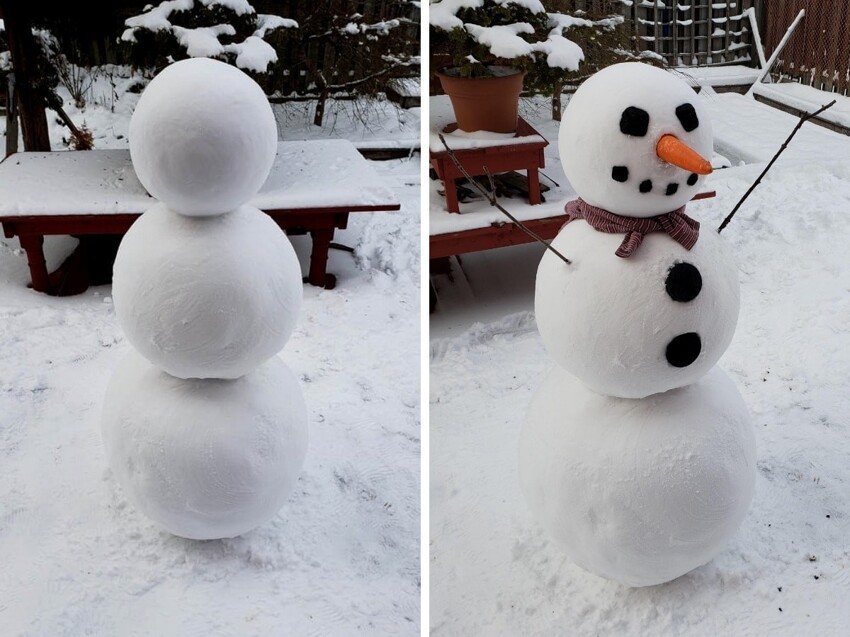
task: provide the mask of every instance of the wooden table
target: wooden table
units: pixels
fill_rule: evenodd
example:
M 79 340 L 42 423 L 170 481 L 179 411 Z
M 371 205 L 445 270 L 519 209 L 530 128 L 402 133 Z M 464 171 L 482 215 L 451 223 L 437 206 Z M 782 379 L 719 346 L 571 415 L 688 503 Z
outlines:
M 142 213 L 157 202 L 147 194 L 135 175 L 128 150 L 94 150 L 40 153 L 28 152 L 15 154 L 0 163 L 0 222 L 7 238 L 18 237 L 28 259 L 33 289 L 51 294 L 51 288 L 43 251 L 44 236 L 123 234 Z M 283 230 L 294 233 L 309 233 L 313 239 L 307 283 L 328 288 L 334 287 L 336 278 L 326 271 L 328 252 L 336 228 L 346 229 L 349 213 L 400 210 L 397 199 L 350 142 L 342 140 L 279 143 L 277 156 L 267 182 L 250 203 L 266 212 Z
M 464 176 L 455 164 L 439 138 L 441 133 L 457 159 L 468 173 L 473 176 L 506 172 L 514 170 L 525 170 L 527 174 L 530 204 L 535 205 L 541 202 L 540 186 L 538 170 L 545 167 L 544 149 L 549 143 L 527 122 L 519 117 L 516 134 L 491 133 L 484 131 L 466 133 L 457 130 L 449 100 L 445 95 L 430 98 L 431 111 L 430 120 L 430 163 L 445 186 L 446 209 L 454 214 L 460 212 L 454 181 Z

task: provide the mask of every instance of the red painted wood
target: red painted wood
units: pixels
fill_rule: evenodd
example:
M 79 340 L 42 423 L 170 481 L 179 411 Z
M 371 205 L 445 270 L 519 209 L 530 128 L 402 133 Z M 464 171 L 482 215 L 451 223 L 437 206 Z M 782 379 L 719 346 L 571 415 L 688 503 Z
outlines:
M 4 233 L 7 238 L 19 237 L 22 247 L 27 253 L 33 289 L 51 294 L 49 279 L 43 252 L 43 238 L 47 235 L 85 235 L 124 234 L 142 213 L 125 214 L 95 215 L 85 214 L 0 217 Z M 313 242 L 309 275 L 307 279 L 311 284 L 331 288 L 337 279 L 326 272 L 328 251 L 335 229 L 346 229 L 350 212 L 369 212 L 398 211 L 401 205 L 386 205 L 312 208 L 314 209 L 279 209 L 265 211 L 281 229 L 311 234 Z
M 529 185 L 529 203 L 533 205 L 541 203 L 538 170 L 545 167 L 545 160 L 543 150 L 549 143 L 545 140 L 527 143 L 506 143 L 502 145 L 475 149 L 459 149 L 454 151 L 455 156 L 467 172 L 473 176 L 506 172 L 513 170 L 527 170 Z M 431 152 L 429 161 L 444 185 L 446 196 L 446 210 L 453 213 L 460 213 L 454 185 L 456 179 L 463 177 L 447 151 Z M 527 122 L 519 117 L 516 137 L 524 137 L 540 134 Z

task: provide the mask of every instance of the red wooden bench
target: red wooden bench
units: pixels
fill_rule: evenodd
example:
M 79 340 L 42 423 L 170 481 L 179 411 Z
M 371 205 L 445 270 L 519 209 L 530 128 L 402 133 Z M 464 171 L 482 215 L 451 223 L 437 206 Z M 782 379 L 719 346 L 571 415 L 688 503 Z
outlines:
M 133 171 L 128 150 L 89 151 L 15 154 L 0 163 L 0 222 L 7 238 L 17 237 L 27 254 L 33 289 L 50 294 L 52 290 L 43 252 L 44 235 L 79 235 L 124 234 L 136 219 L 156 202 L 144 190 Z M 313 241 L 307 282 L 331 289 L 337 279 L 326 271 L 328 252 L 335 230 L 346 228 L 350 212 L 398 211 L 400 207 L 394 195 L 350 142 L 341 140 L 302 142 L 281 142 L 272 172 L 260 192 L 250 203 L 267 212 L 282 229 L 294 233 L 309 233 Z

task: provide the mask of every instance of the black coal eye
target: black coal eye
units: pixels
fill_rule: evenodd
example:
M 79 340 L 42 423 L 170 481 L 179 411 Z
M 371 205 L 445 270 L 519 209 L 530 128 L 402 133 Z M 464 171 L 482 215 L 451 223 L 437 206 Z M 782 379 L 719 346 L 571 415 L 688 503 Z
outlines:
M 696 129 L 699 125 L 699 121 L 695 109 L 692 104 L 686 103 L 676 107 L 676 115 L 680 122 L 686 132 L 690 132 Z
M 624 166 L 614 166 L 612 170 L 612 179 L 619 182 L 626 182 L 629 176 L 629 172 L 628 167 Z
M 632 106 L 630 106 L 623 111 L 620 122 L 620 128 L 621 132 L 627 135 L 638 137 L 642 137 L 647 134 L 649 122 L 649 114 L 642 109 Z

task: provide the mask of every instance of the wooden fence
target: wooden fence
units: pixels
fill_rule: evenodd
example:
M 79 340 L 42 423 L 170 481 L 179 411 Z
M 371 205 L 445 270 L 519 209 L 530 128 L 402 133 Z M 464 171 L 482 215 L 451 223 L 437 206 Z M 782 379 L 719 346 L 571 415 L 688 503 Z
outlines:
M 781 53 L 772 71 L 775 76 L 791 77 L 818 89 L 845 95 L 850 95 L 850 0 L 772 0 L 765 3 L 765 27 L 763 32 L 766 54 L 770 55 L 784 35 L 787 28 L 801 9 L 806 10 L 806 15 Z
M 643 0 L 631 2 L 625 9 L 626 16 L 633 24 L 635 50 L 650 50 L 664 57 L 668 64 L 675 66 L 695 66 L 738 63 L 751 63 L 751 33 L 749 20 L 744 14 L 744 10 L 760 4 L 754 0 L 694 0 L 675 2 Z
M 635 52 L 650 51 L 662 56 L 670 66 L 695 66 L 738 63 L 748 64 L 752 62 L 752 42 L 750 24 L 743 11 L 755 6 L 757 15 L 761 15 L 762 0 L 637 0 L 614 2 L 610 0 L 564 0 L 565 9 L 608 13 L 619 12 L 624 14 Z

